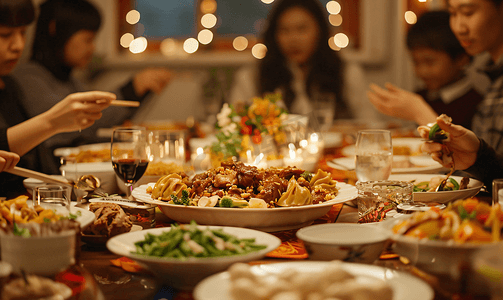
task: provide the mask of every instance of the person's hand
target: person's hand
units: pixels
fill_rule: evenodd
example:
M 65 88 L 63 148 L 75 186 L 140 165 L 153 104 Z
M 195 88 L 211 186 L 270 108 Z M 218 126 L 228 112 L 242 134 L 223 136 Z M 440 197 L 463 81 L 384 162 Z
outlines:
M 55 133 L 68 132 L 74 131 L 87 128 L 94 124 L 102 115 L 101 111 L 109 106 L 111 101 L 116 99 L 116 95 L 108 92 L 94 91 L 86 92 L 70 94 L 47 111 L 42 114 L 43 116 L 51 126 Z
M 455 125 L 446 121 L 439 116 L 436 121 L 440 128 L 450 134 L 450 140 L 443 143 L 452 152 L 455 168 L 458 170 L 464 170 L 471 166 L 475 163 L 480 145 L 480 141 L 476 135 L 471 131 L 459 125 Z M 434 142 L 426 142 L 422 145 L 421 150 L 430 154 L 432 158 L 442 164 L 442 144 Z M 417 130 L 423 138 L 428 139 L 428 132 L 421 130 Z M 450 166 L 444 165 L 445 168 Z
M 14 168 L 15 165 L 19 162 L 20 158 L 18 154 L 11 152 L 4 151 L 0 151 L 0 172 Z
M 135 92 L 137 96 L 142 97 L 146 92 L 151 91 L 157 94 L 160 93 L 169 82 L 171 80 L 172 74 L 171 72 L 165 69 L 161 68 L 149 68 L 140 72 L 134 77 L 133 81 L 133 85 Z
M 420 95 L 401 89 L 387 82 L 384 89 L 375 84 L 371 84 L 370 87 L 371 91 L 367 91 L 367 97 L 377 110 L 386 115 L 413 121 L 421 125 L 433 122 L 438 115 Z

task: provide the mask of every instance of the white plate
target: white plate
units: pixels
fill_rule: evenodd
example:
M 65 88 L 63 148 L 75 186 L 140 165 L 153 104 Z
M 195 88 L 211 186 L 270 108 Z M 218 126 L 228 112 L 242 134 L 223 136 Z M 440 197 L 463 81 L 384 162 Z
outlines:
M 428 300 L 433 299 L 434 295 L 433 289 L 423 281 L 418 278 L 408 274 L 391 269 L 376 266 L 352 263 L 342 263 L 343 269 L 357 277 L 364 279 L 376 279 L 385 281 L 389 283 L 393 290 L 393 300 L 406 300 L 410 299 L 421 300 Z M 204 280 L 196 286 L 193 295 L 196 300 L 231 300 L 233 299 L 229 293 L 230 283 L 229 272 L 223 272 L 211 276 Z M 319 272 L 326 268 L 329 262 L 320 262 L 312 261 L 310 262 L 289 262 L 258 265 L 252 266 L 252 269 L 255 274 L 262 274 L 262 275 L 283 273 L 291 268 L 301 272 Z
M 45 185 L 50 184 L 41 180 L 33 178 L 27 178 L 23 180 L 23 184 L 29 194 L 32 195 L 33 189 L 38 186 L 43 185 Z M 54 179 L 66 180 L 66 178 L 64 176 L 60 175 L 51 175 L 50 176 L 56 178 Z
M 244 227 L 256 229 L 269 232 L 299 228 L 310 224 L 318 218 L 323 216 L 328 212 L 334 204 L 341 203 L 357 198 L 357 191 L 356 187 L 345 183 L 337 182 L 337 187 L 340 187 L 339 192 L 335 199 L 319 204 L 302 206 L 259 209 L 223 208 L 217 207 L 199 207 L 168 204 L 167 202 L 152 199 L 150 194 L 146 194 L 146 189 L 149 185 L 153 187 L 155 183 L 140 186 L 134 189 L 132 193 L 133 197 L 139 201 L 157 205 L 166 216 L 173 220 L 184 223 L 188 223 L 194 219 L 198 224 L 227 226 Z
M 434 173 L 445 169 L 442 165 L 435 161 L 429 156 L 423 156 L 394 156 L 394 160 L 396 161 L 404 158 L 408 158 L 411 163 L 415 165 L 414 167 L 404 168 L 392 168 L 392 174 L 422 173 Z M 337 158 L 327 162 L 327 165 L 332 168 L 340 170 L 355 170 L 355 160 L 354 155 L 350 157 L 343 157 Z
M 417 192 L 413 193 L 413 197 L 414 201 L 419 202 L 431 202 L 446 203 L 457 200 L 469 198 L 475 196 L 483 186 L 482 182 L 475 179 L 471 178 L 467 189 L 461 190 L 451 191 L 429 192 Z M 389 177 L 389 179 L 394 180 L 407 181 L 416 180 L 416 184 L 417 183 L 425 181 L 429 181 L 432 177 L 445 176 L 441 174 L 394 174 Z M 454 179 L 459 183 L 463 177 L 457 176 L 450 176 Z
M 269 252 L 277 248 L 281 243 L 280 239 L 270 234 L 250 229 L 230 227 L 209 226 L 210 229 L 222 229 L 229 234 L 234 235 L 239 238 L 255 238 L 256 244 L 267 245 L 265 249 L 247 254 L 222 257 L 202 258 L 190 258 L 183 261 L 178 259 L 170 258 L 148 257 L 130 253 L 136 251 L 135 242 L 144 240 L 146 234 L 158 235 L 164 232 L 171 230 L 171 228 L 156 228 L 122 234 L 109 239 L 106 245 L 109 250 L 115 254 L 133 259 L 150 270 L 158 275 L 164 281 L 175 288 L 190 289 L 194 287 L 199 281 L 208 276 L 227 269 L 232 264 L 238 262 L 246 262 L 259 259 L 263 257 Z M 199 226 L 203 229 L 207 226 Z
M 421 155 L 423 154 L 420 149 L 421 145 L 425 142 L 421 139 L 423 138 L 417 138 L 412 137 L 408 138 L 392 138 L 392 145 L 395 146 L 408 146 L 412 152 L 412 156 Z M 345 156 L 354 156 L 355 154 L 355 145 L 353 144 L 354 145 L 349 145 L 345 147 L 341 150 L 341 154 Z
M 88 210 L 78 207 L 74 206 L 77 204 L 72 202 L 70 208 L 70 213 L 75 214 L 77 214 L 77 212 L 80 212 L 80 216 L 76 217 L 76 221 L 80 223 L 81 230 L 82 230 L 88 226 L 93 222 L 95 218 L 95 214 L 92 212 Z M 59 205 L 44 204 L 42 205 L 44 208 L 51 209 L 55 209 L 57 213 L 64 216 L 68 216 L 69 214 L 67 209 Z M 32 200 L 27 200 L 27 205 L 30 206 L 33 204 L 31 204 Z
M 109 143 L 95 143 L 97 144 L 80 145 L 82 146 L 74 147 L 70 147 L 58 148 L 53 151 L 54 156 L 59 157 L 66 157 L 70 155 L 74 155 L 78 154 L 82 151 L 98 151 L 111 148 L 111 144 Z

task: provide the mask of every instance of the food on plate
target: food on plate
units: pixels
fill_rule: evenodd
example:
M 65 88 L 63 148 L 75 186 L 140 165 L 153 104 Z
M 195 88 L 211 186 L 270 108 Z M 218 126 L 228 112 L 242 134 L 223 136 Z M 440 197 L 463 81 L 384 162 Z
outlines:
M 72 290 L 64 284 L 53 280 L 52 279 L 33 275 L 27 275 L 25 279 L 21 277 L 13 279 L 4 286 L 1 293 L 3 300 L 39 299 L 68 299 L 72 294 Z
M 89 205 L 89 210 L 95 214 L 95 221 L 82 233 L 90 235 L 102 235 L 110 237 L 130 231 L 132 226 L 132 223 L 129 217 L 119 205 L 115 203 L 99 202 L 94 202 Z
M 301 272 L 295 269 L 286 269 L 283 273 L 259 275 L 253 272 L 250 265 L 243 263 L 237 263 L 231 266 L 228 270 L 230 281 L 230 294 L 233 300 L 237 300 L 294 299 L 346 299 L 350 300 L 355 299 L 363 300 L 370 299 L 388 300 L 393 298 L 393 291 L 390 285 L 386 281 L 377 279 L 373 280 L 362 280 L 343 269 L 340 261 L 332 261 L 322 271 Z
M 30 206 L 27 203 L 28 196 L 23 195 L 12 199 L 3 201 L 0 202 L 0 225 L 7 225 L 15 223 L 24 223 L 33 222 L 37 223 L 52 222 L 64 219 L 75 219 L 79 216 L 75 214 L 70 214 L 70 216 L 64 216 L 51 209 L 46 209 L 38 205 Z
M 448 142 L 450 139 L 449 133 L 448 133 L 441 129 L 437 123 L 429 124 L 425 126 L 419 126 L 418 129 L 419 132 L 428 132 L 428 139 L 431 141 L 441 143 Z M 442 149 L 442 164 L 445 166 L 450 165 L 453 172 L 454 168 L 454 163 L 451 151 L 444 145 Z M 443 114 L 438 117 L 443 119 L 448 124 L 452 122 L 451 118 L 444 114 Z
M 186 259 L 193 257 L 201 258 L 206 257 L 215 257 L 237 255 L 258 251 L 266 248 L 266 245 L 257 245 L 254 238 L 240 239 L 233 235 L 226 233 L 222 229 L 199 228 L 194 220 L 189 224 L 173 224 L 170 230 L 158 235 L 147 233 L 144 240 L 135 243 L 136 249 L 136 254 L 169 258 Z
M 443 176 L 435 176 L 430 179 L 430 181 L 425 181 L 414 184 L 413 192 L 435 192 L 435 189 L 445 177 Z M 450 191 L 467 189 L 470 179 L 469 177 L 463 177 L 459 184 L 454 178 L 450 177 L 447 181 L 446 185 L 444 186 L 443 191 Z
M 153 188 L 148 187 L 146 193 L 151 193 L 152 199 L 167 201 L 172 204 L 211 207 L 217 206 L 221 207 L 266 208 L 317 204 L 334 199 L 338 192 L 336 181 L 332 179 L 329 173 L 319 170 L 314 175 L 296 167 L 258 169 L 254 166 L 248 166 L 238 161 L 221 162 L 221 166 L 196 175 L 191 179 L 184 174 L 171 174 L 160 178 Z
M 503 237 L 502 233 L 503 217 L 503 213 L 499 204 L 491 206 L 474 198 L 470 198 L 465 200 L 459 200 L 449 204 L 443 211 L 435 206 L 424 212 L 417 212 L 411 215 L 411 217 L 395 225 L 393 228 L 394 233 L 422 239 L 452 241 L 459 244 L 466 243 L 487 243 L 501 241 Z
M 180 165 L 172 162 L 168 163 L 160 161 L 156 162 L 150 162 L 147 167 L 146 172 L 145 170 L 144 176 L 159 176 L 168 175 L 174 173 L 180 173 L 185 171 L 183 166 Z
M 69 231 L 80 232 L 80 225 L 77 221 L 66 218 L 67 219 L 61 219 L 54 222 L 44 222 L 40 223 L 32 222 L 24 223 L 2 224 L 0 227 L 0 235 L 14 236 L 18 236 L 26 238 L 34 237 L 38 237 L 51 236 L 58 235 Z
M 101 162 L 111 161 L 110 150 L 109 148 L 103 148 L 105 149 L 95 150 L 82 150 L 77 153 L 69 155 L 69 158 L 74 158 L 77 163 Z

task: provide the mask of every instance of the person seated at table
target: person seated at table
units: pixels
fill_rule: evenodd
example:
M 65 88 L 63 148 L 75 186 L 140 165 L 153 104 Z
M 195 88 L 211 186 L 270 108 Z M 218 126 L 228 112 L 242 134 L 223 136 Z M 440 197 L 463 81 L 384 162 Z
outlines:
M 263 42 L 267 48 L 267 52 L 257 65 L 250 68 L 243 68 L 236 73 L 235 80 L 229 99 L 230 103 L 235 104 L 242 102 L 249 104 L 252 98 L 262 96 L 267 93 L 281 92 L 285 108 L 291 113 L 298 114 L 307 114 L 315 109 L 318 103 L 326 104 L 326 110 L 335 118 L 351 118 L 354 114 L 346 102 L 343 95 L 343 62 L 337 53 L 330 48 L 328 44 L 330 33 L 326 11 L 317 0 L 280 0 L 275 2 L 267 18 L 268 25 L 263 35 Z
M 470 63 L 471 59 L 459 42 L 449 26 L 449 15 L 448 11 L 439 11 L 430 11 L 423 13 L 415 24 L 411 26 L 407 34 L 407 45 L 413 60 L 415 73 L 424 83 L 425 87 L 415 93 L 409 92 L 387 83 L 384 89 L 374 84 L 370 84 L 370 90 L 367 94 L 370 101 L 380 112 L 391 116 L 414 121 L 418 124 L 423 125 L 434 121 L 437 116 L 444 113 L 452 117 L 455 123 L 470 129 L 477 105 L 482 101 L 482 97 L 474 88 L 472 83 L 465 73 L 466 66 Z
M 20 158 L 18 154 L 11 152 L 0 150 L 0 172 L 2 172 L 5 170 L 13 169 L 18 162 L 19 162 Z
M 83 69 L 87 67 L 92 59 L 95 48 L 95 38 L 102 22 L 101 15 L 97 8 L 85 0 L 48 0 L 41 4 L 35 33 L 30 61 L 24 64 L 20 64 L 13 73 L 13 77 L 19 81 L 22 94 L 22 103 L 29 118 L 45 111 L 70 93 L 88 91 L 86 84 L 74 76 L 72 72 L 76 69 Z M 134 114 L 136 108 L 116 107 L 111 107 L 104 112 L 104 116 L 93 126 L 79 133 L 59 135 L 50 139 L 43 144 L 52 150 L 59 147 L 67 147 L 99 141 L 96 135 L 97 128 L 109 128 L 120 125 Z M 151 91 L 157 93 L 161 92 L 171 79 L 171 72 L 163 68 L 147 68 L 138 73 L 115 93 L 119 99 L 141 101 L 147 97 Z
M 25 37 L 27 26 L 35 19 L 35 9 L 31 0 L 0 0 L 0 137 L 0 150 L 13 152 L 13 154 L 0 153 L 4 160 L 11 161 L 4 163 L 4 170 L 6 165 L 10 168 L 17 159 L 17 156 L 22 156 L 18 165 L 27 168 L 40 171 L 39 162 L 53 155 L 35 147 L 51 136 L 60 133 L 74 131 L 87 128 L 102 116 L 101 111 L 109 106 L 111 100 L 116 98 L 114 94 L 107 92 L 100 92 L 96 91 L 71 94 L 55 104 L 48 110 L 32 118 L 27 118 L 24 110 L 20 103 L 20 93 L 18 83 L 8 74 L 13 70 L 20 58 L 25 45 Z M 4 197 L 24 191 L 21 178 L 4 172 L 0 174 L 0 191 Z
M 497 154 L 493 148 L 485 141 L 477 136 L 474 132 L 462 126 L 454 124 L 439 116 L 436 121 L 440 128 L 449 134 L 450 140 L 442 144 L 438 143 L 426 142 L 421 146 L 421 150 L 425 152 L 430 153 L 432 158 L 448 168 L 450 168 L 450 163 L 442 159 L 444 148 L 445 145 L 452 154 L 454 165 L 456 170 L 462 170 L 470 174 L 484 182 L 486 188 L 490 190 L 494 179 L 503 178 L 503 155 Z M 418 131 L 423 138 L 428 139 L 428 132 L 418 128 Z

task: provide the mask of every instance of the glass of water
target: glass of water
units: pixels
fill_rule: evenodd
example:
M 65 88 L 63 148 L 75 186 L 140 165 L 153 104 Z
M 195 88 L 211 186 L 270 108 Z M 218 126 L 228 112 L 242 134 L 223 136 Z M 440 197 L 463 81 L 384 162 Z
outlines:
M 355 151 L 355 166 L 356 176 L 359 181 L 369 181 L 386 180 L 390 176 L 392 167 L 392 152 L 393 154 L 391 134 L 389 130 L 363 130 L 358 132 Z
M 35 205 L 39 205 L 47 209 L 51 208 L 58 209 L 58 207 L 63 207 L 69 211 L 70 211 L 71 198 L 71 194 L 72 190 L 70 186 L 65 186 L 52 184 L 36 186 L 33 191 L 33 202 Z

